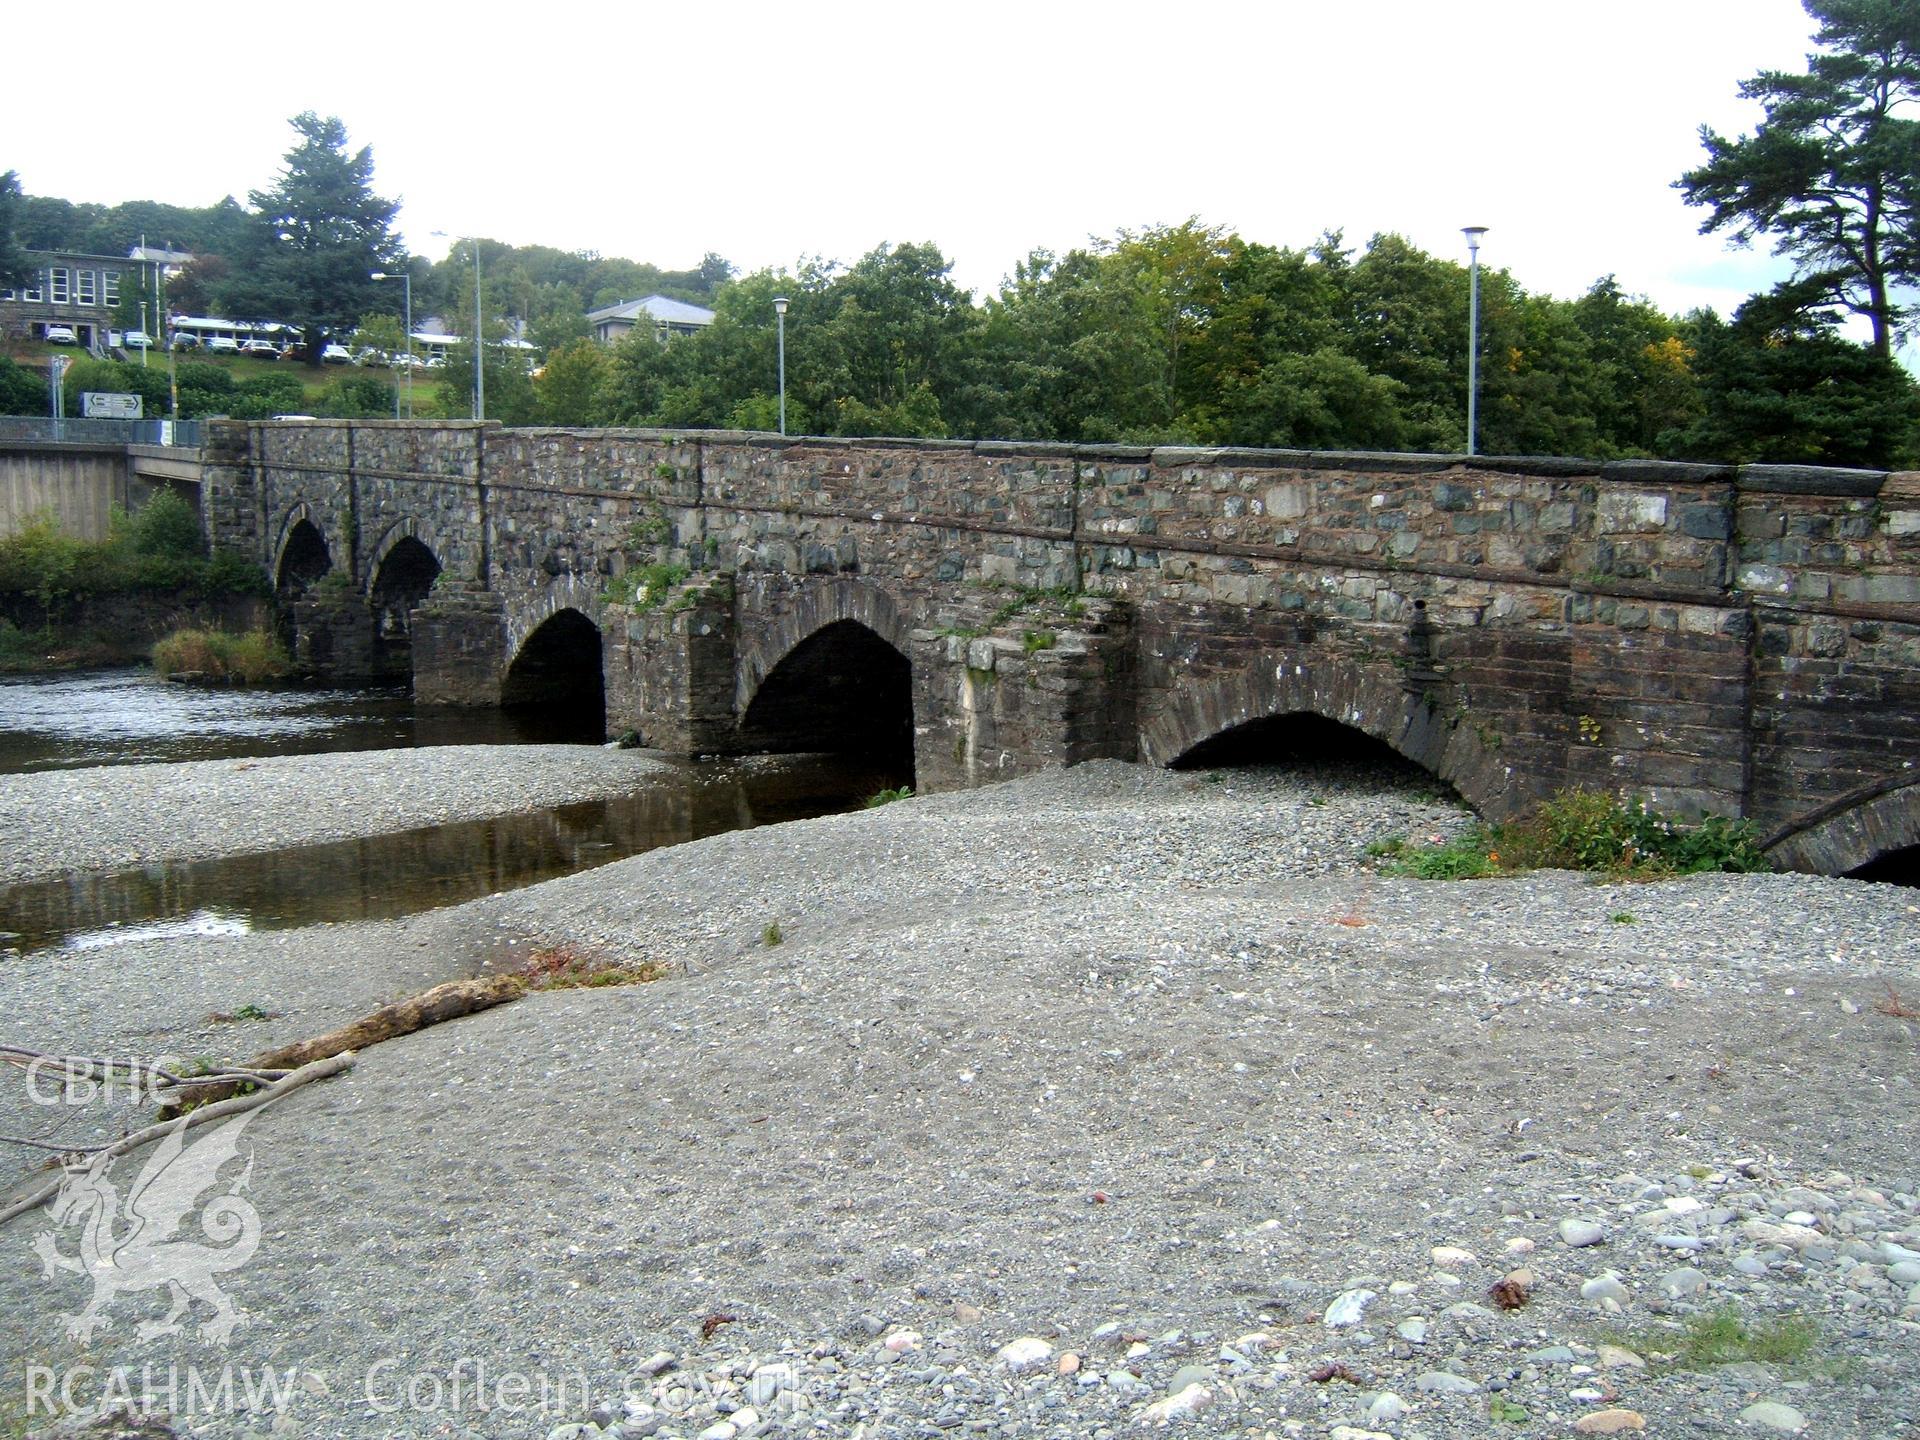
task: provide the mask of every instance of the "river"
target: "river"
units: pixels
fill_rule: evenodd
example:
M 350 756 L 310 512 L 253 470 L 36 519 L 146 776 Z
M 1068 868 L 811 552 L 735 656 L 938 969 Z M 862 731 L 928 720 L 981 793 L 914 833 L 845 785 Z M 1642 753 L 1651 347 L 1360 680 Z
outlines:
M 679 763 L 629 796 L 257 854 L 81 874 L 0 889 L 0 954 L 107 946 L 155 935 L 227 933 L 346 920 L 391 918 L 557 877 L 664 846 L 730 830 L 854 809 L 905 777 L 843 757 L 810 755 Z M 447 744 L 589 743 L 589 738 L 535 714 L 415 706 L 402 690 L 207 690 L 169 684 L 139 670 L 103 670 L 0 679 L 0 775 L 45 769 Z

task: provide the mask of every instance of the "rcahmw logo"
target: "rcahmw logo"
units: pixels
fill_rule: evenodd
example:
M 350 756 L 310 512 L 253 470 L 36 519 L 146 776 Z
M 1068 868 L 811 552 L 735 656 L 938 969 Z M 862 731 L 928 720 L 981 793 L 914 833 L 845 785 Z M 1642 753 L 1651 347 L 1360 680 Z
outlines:
M 75 1365 L 62 1370 L 31 1364 L 24 1370 L 27 1416 L 68 1414 L 91 1407 L 104 1412 L 116 1409 L 139 1415 L 230 1414 L 240 1412 L 281 1412 L 289 1408 L 299 1395 L 299 1367 L 290 1367 L 282 1372 L 224 1365 L 217 1371 L 171 1365 L 158 1372 L 151 1363 L 139 1367 Z

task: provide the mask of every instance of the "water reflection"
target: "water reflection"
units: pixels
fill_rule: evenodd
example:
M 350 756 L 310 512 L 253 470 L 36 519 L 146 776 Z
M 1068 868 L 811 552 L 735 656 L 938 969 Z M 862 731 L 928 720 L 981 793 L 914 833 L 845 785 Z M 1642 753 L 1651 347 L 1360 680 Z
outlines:
M 0 944 L 20 952 L 59 946 L 93 948 L 163 935 L 213 934 L 331 922 L 392 918 L 550 879 L 651 849 L 731 830 L 853 809 L 898 777 L 834 756 L 792 756 L 678 766 L 637 794 L 523 814 L 225 859 L 160 865 L 26 884 L 0 892 Z
M 603 737 L 543 712 L 415 706 L 405 688 L 216 690 L 170 684 L 145 670 L 125 668 L 0 678 L 0 774 L 87 765 L 165 762 L 424 745 L 597 742 Z

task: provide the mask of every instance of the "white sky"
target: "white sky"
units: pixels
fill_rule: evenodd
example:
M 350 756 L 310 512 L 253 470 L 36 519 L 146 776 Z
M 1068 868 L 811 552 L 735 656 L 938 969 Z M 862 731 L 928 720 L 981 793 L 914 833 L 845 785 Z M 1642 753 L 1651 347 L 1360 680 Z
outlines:
M 0 93 L 0 169 L 16 168 L 27 192 L 105 203 L 144 198 L 198 206 L 270 184 L 294 137 L 285 120 L 305 108 L 342 117 L 354 145 L 373 145 L 378 191 L 402 198 L 401 227 L 412 250 L 439 258 L 450 244 L 433 230 L 688 266 L 713 249 L 745 271 L 816 254 L 850 261 L 882 242 L 933 240 L 954 262 L 959 283 L 989 294 L 1027 251 L 1195 215 L 1264 242 L 1300 246 L 1337 227 L 1355 244 L 1392 229 L 1438 255 L 1464 257 L 1461 225 L 1490 225 L 1481 257 L 1532 290 L 1575 296 L 1604 272 L 1675 312 L 1708 303 L 1725 312 L 1787 272 L 1764 250 L 1730 251 L 1670 185 L 1701 158 L 1697 126 L 1742 131 L 1758 116 L 1736 87 L 1759 68 L 1801 69 L 1813 26 L 1797 0 L 1614 0 L 1604 7 L 1549 0 L 1259 0 L 1170 3 L 818 3 L 373 5 L 346 0 L 319 9 L 190 1 L 163 11 L 109 0 L 85 11 L 102 46 L 83 63 L 18 63 Z M 143 32 L 156 38 L 164 77 L 134 106 L 125 47 Z

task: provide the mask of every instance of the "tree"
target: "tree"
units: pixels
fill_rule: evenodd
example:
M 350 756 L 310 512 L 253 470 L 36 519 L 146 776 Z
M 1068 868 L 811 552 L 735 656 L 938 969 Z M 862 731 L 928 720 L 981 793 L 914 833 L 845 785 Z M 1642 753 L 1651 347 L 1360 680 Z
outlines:
M 598 394 L 611 368 L 609 350 L 589 339 L 582 338 L 567 343 L 553 353 L 534 382 L 541 424 L 558 426 L 588 426 L 596 423 L 599 417 Z
M 1910 0 L 1802 0 L 1820 26 L 1805 76 L 1767 70 L 1741 85 L 1742 96 L 1761 102 L 1765 116 L 1752 135 L 1730 140 L 1702 126 L 1708 162 L 1675 182 L 1691 204 L 1712 207 L 1702 233 L 1725 229 L 1743 246 L 1762 233 L 1775 237 L 1774 252 L 1794 258 L 1797 284 L 1813 286 L 1825 303 L 1869 318 L 1875 352 L 1887 357 L 1902 314 L 1891 293 L 1920 279 L 1920 122 L 1895 112 L 1920 100 L 1920 8 Z
M 14 288 L 30 283 L 34 267 L 28 259 L 20 239 L 16 233 L 24 207 L 24 198 L 16 172 L 10 170 L 0 174 L 0 288 Z
M 286 166 L 274 187 L 249 195 L 256 210 L 243 255 L 237 258 L 230 280 L 216 292 L 220 305 L 236 318 L 283 321 L 303 329 L 303 340 L 315 362 L 334 333 L 350 329 L 361 315 L 387 307 L 388 300 L 370 274 L 399 268 L 399 243 L 390 231 L 399 205 L 372 193 L 373 160 L 370 146 L 349 154 L 343 122 L 308 111 L 290 121 L 302 141 L 286 153 Z
M 1664 453 L 1699 459 L 1888 468 L 1912 459 L 1920 399 L 1912 378 L 1895 361 L 1834 334 L 1834 318 L 1805 303 L 1809 297 L 1790 286 L 1749 299 L 1728 325 L 1707 311 L 1689 321 L 1705 413 L 1685 429 L 1662 439 Z

